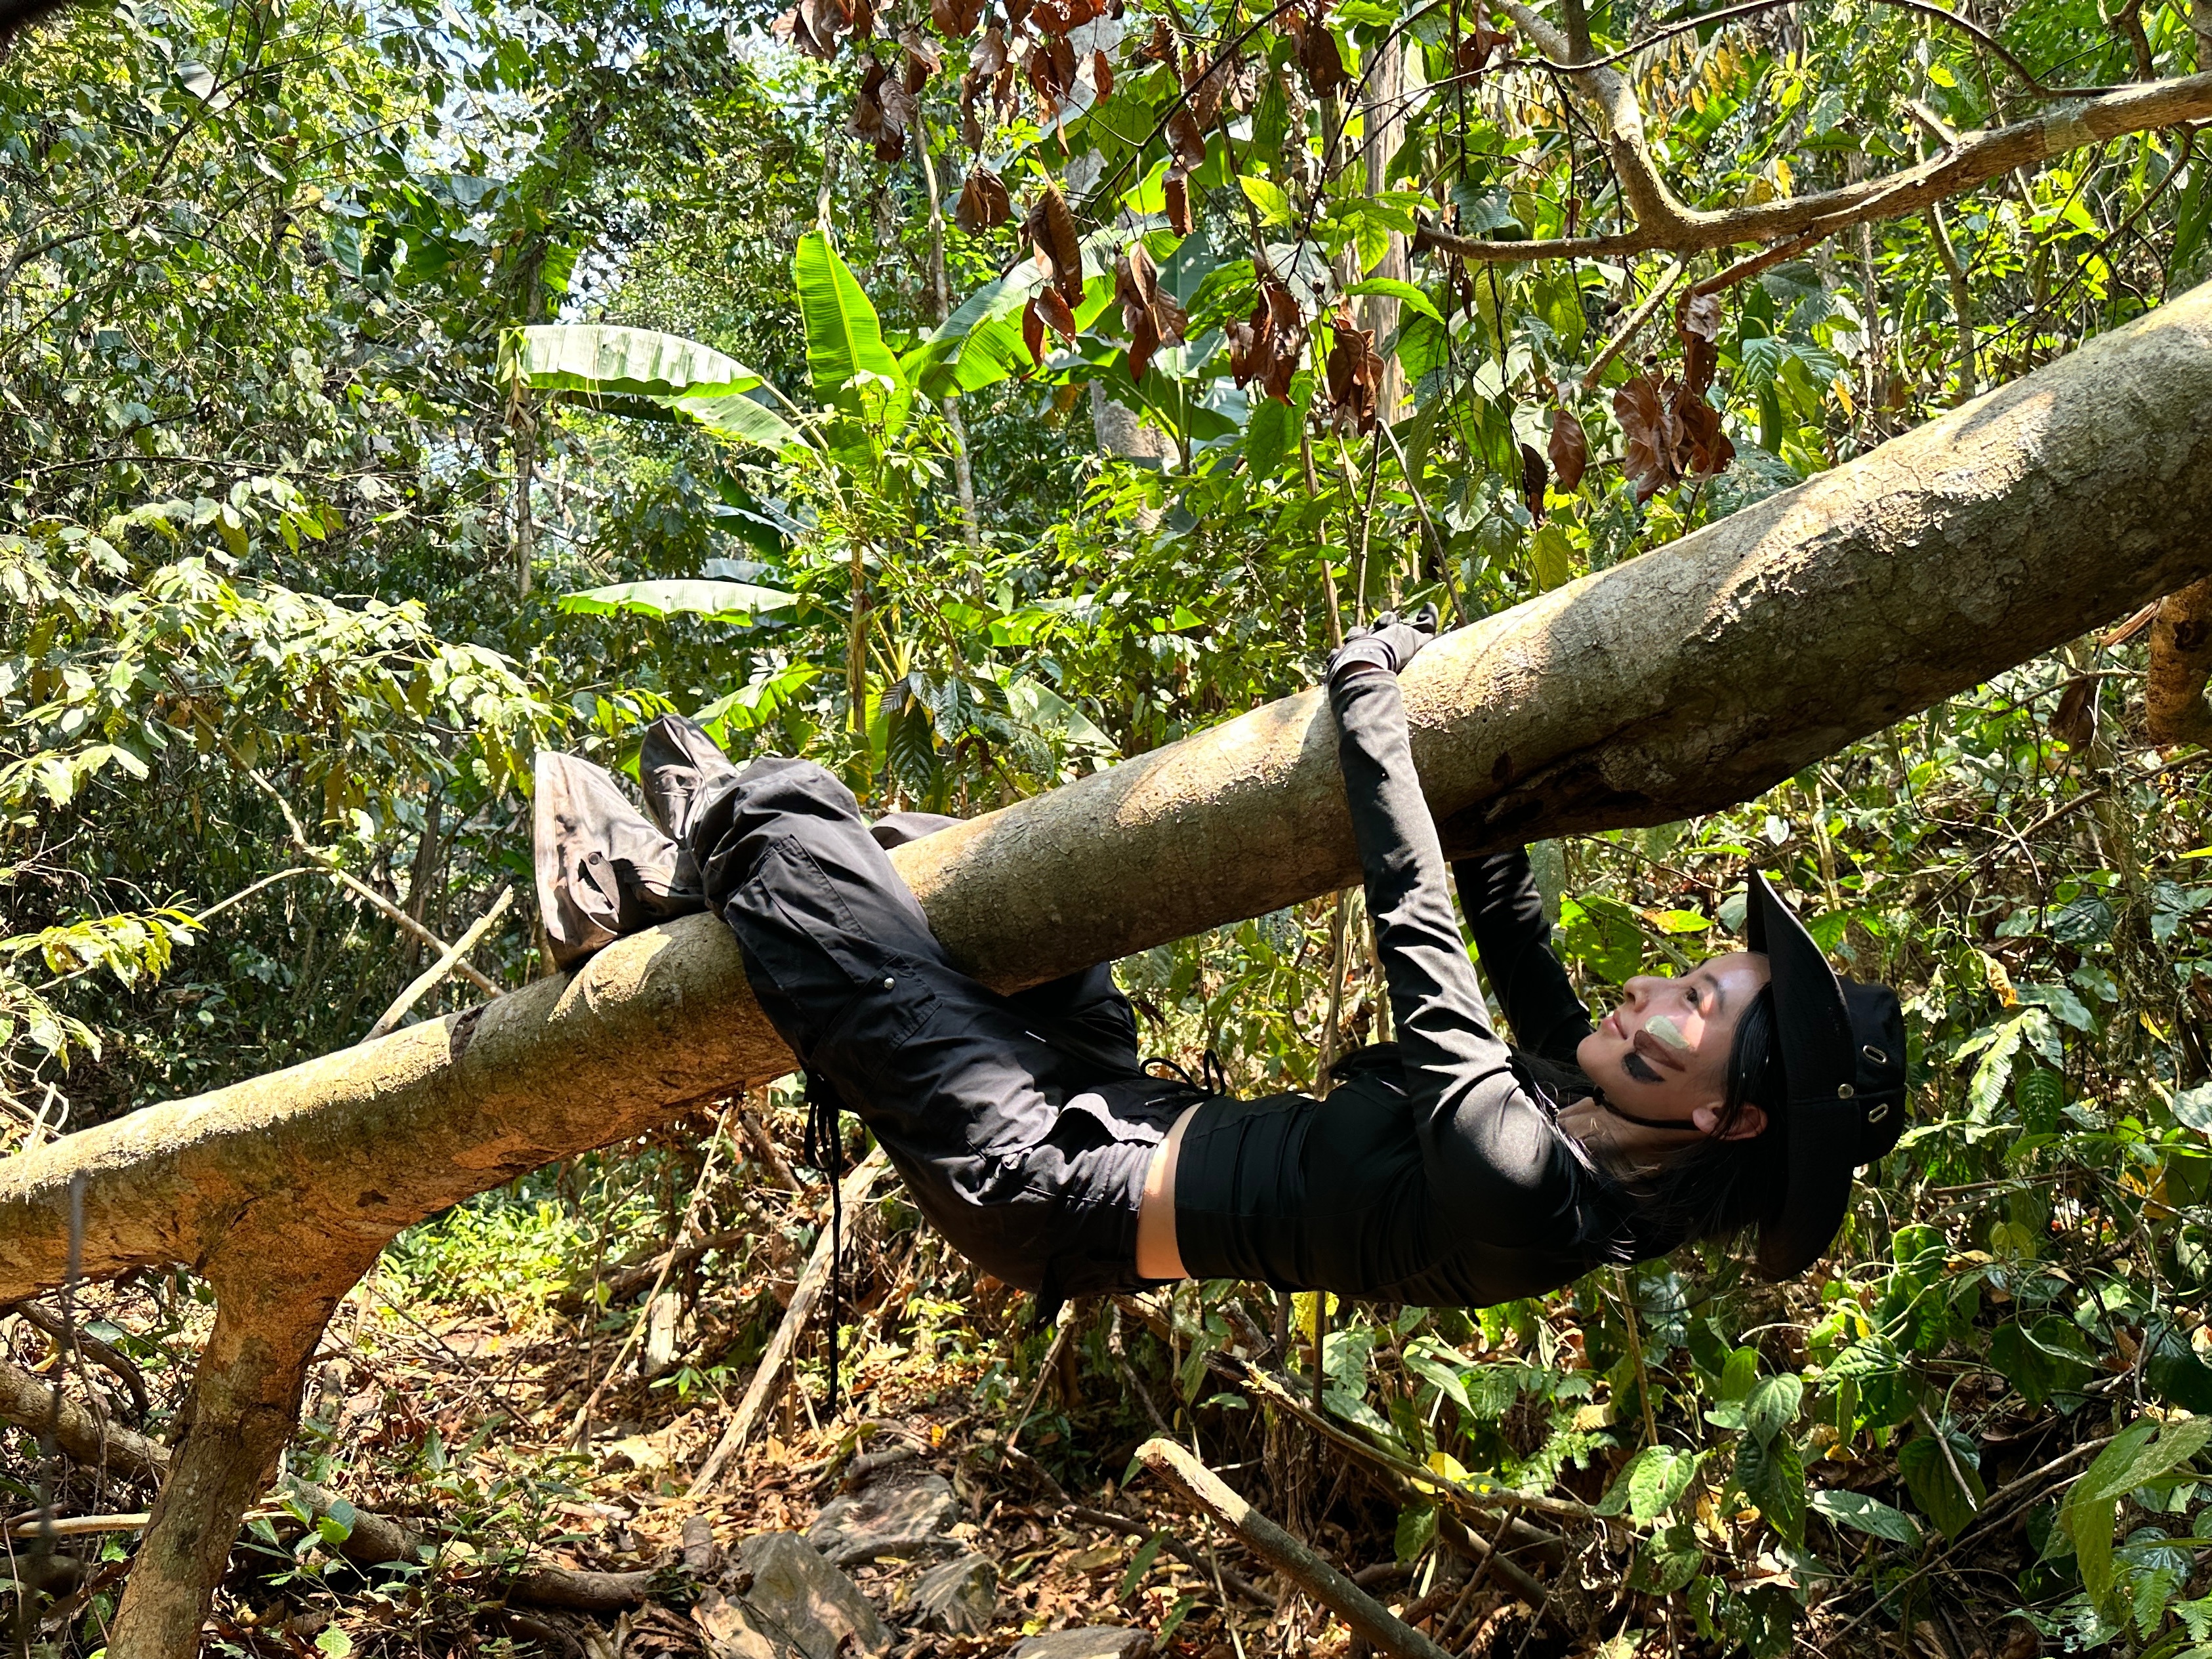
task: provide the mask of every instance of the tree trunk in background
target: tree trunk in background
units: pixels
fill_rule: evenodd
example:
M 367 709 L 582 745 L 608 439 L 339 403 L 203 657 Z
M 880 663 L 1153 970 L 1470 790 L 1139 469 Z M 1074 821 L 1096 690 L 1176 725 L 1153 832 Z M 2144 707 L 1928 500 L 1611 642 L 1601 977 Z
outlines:
M 1168 435 L 1141 422 L 1137 413 L 1111 398 L 1096 380 L 1090 386 L 1091 411 L 1098 452 L 1104 456 L 1165 462 L 1175 452 Z M 1157 509 L 1146 507 L 1137 514 L 1138 529 L 1147 533 L 1156 527 L 1160 515 Z
M 1568 832 L 1665 822 L 1747 799 L 1822 756 L 2212 572 L 2212 284 L 2063 360 L 1832 471 L 1674 543 L 1443 637 L 1406 678 L 1416 763 L 1449 849 L 1458 854 Z M 653 1128 L 687 1103 L 790 1069 L 790 1059 L 756 1006 L 727 928 L 702 915 L 617 941 L 578 971 L 322 1059 L 73 1134 L 0 1164 L 0 1303 L 32 1297 L 70 1275 L 73 1185 L 82 1183 L 83 1276 L 184 1261 L 216 1284 L 222 1322 L 194 1387 L 194 1423 L 131 1586 L 113 1649 L 119 1659 L 188 1654 L 191 1575 L 213 1573 L 288 1424 L 305 1354 L 331 1303 L 402 1226 L 550 1161 Z M 1329 713 L 1310 690 L 1086 779 L 903 847 L 892 855 L 952 957 L 1006 990 L 1341 887 L 1358 874 Z
M 1406 76 L 1406 59 L 1403 37 L 1394 33 L 1379 50 L 1368 78 L 1363 112 L 1364 138 L 1363 153 L 1367 189 L 1371 194 L 1383 191 L 1389 162 L 1401 143 L 1404 129 L 1402 105 Z M 1376 399 L 1377 412 L 1383 420 L 1395 422 L 1406 396 L 1405 374 L 1395 351 L 1389 350 L 1389 336 L 1400 322 L 1401 301 L 1385 295 L 1365 295 L 1359 300 L 1359 326 L 1372 331 L 1384 365 Z M 1409 274 L 1406 239 L 1392 231 L 1385 255 L 1368 276 L 1407 281 Z

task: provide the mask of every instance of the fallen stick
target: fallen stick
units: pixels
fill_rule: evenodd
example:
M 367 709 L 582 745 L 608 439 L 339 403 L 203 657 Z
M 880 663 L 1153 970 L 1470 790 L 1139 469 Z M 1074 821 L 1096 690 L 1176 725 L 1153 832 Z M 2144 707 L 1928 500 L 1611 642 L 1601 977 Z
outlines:
M 406 987 L 373 1025 L 364 1041 L 372 1041 L 388 1034 L 423 996 L 458 968 L 506 911 L 513 899 L 513 887 L 503 887 L 486 912 L 429 967 Z
M 824 1224 L 782 1320 L 767 1347 L 732 1423 L 696 1473 L 689 1490 L 690 1496 L 708 1493 L 730 1460 L 744 1447 L 776 1377 L 780 1374 L 830 1278 L 834 1230 Z M 879 1145 L 843 1180 L 840 1202 L 848 1210 L 862 1202 L 888 1164 L 885 1153 Z
M 1141 1444 L 1135 1455 L 1147 1468 L 1170 1480 L 1232 1531 L 1286 1578 L 1339 1615 L 1354 1632 L 1394 1659 L 1450 1659 L 1443 1648 L 1400 1620 L 1334 1566 L 1262 1515 L 1193 1455 L 1170 1442 L 1156 1437 Z
M 133 1413 L 141 1423 L 146 1420 L 151 1409 L 143 1376 L 135 1364 L 114 1347 L 80 1328 L 71 1329 L 60 1316 L 33 1303 L 22 1303 L 9 1310 L 48 1337 L 63 1352 L 72 1342 L 83 1357 L 117 1377 L 130 1393 Z
M 64 1396 L 57 1408 L 55 1395 L 33 1373 L 0 1360 L 0 1419 L 40 1433 L 51 1428 L 61 1449 L 81 1465 L 109 1468 L 137 1480 L 165 1480 L 172 1459 L 171 1448 L 126 1427 L 102 1421 L 89 1408 Z M 311 1520 L 350 1517 L 348 1535 L 335 1547 L 337 1553 L 362 1566 L 402 1561 L 419 1564 L 438 1542 L 387 1517 L 361 1508 L 326 1487 L 288 1475 L 280 1480 L 279 1491 L 307 1510 Z M 654 1574 L 649 1571 L 620 1573 L 583 1571 L 550 1565 L 532 1565 L 501 1576 L 503 1592 L 510 1597 L 566 1607 L 599 1610 L 637 1605 L 647 1597 Z M 144 1528 L 150 1514 L 58 1517 L 52 1522 L 56 1536 Z M 41 1524 L 36 1516 L 15 1518 L 1 1529 L 15 1539 L 37 1536 Z

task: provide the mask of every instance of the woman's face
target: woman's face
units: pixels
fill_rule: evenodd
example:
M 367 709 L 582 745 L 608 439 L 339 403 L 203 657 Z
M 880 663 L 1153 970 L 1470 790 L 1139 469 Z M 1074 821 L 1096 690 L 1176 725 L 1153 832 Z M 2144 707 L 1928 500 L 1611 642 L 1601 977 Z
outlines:
M 1725 1106 L 1729 1060 L 1738 1023 L 1770 976 L 1765 956 L 1736 952 L 1709 959 L 1679 978 L 1635 976 L 1625 983 L 1622 1000 L 1577 1047 L 1578 1065 L 1614 1104 L 1638 1117 L 1680 1122 L 1685 1129 L 1712 1133 Z M 1765 1112 L 1747 1103 L 1727 1135 L 1730 1139 L 1753 1137 L 1765 1127 Z M 1666 1038 L 1669 1024 L 1680 1046 Z

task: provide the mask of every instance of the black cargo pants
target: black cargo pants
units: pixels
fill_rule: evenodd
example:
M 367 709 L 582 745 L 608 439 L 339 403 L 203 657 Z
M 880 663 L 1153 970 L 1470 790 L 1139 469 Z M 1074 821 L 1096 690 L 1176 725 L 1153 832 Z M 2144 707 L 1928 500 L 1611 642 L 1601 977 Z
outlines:
M 921 1210 L 965 1256 L 994 1276 L 1049 1298 L 1137 1286 L 1134 1230 L 1151 1153 L 1194 1092 L 1141 1073 L 1133 1014 L 1103 966 L 1013 996 L 998 994 L 952 966 L 847 787 L 817 764 L 772 757 L 710 787 L 687 826 L 686 843 L 701 872 L 708 904 L 736 933 L 750 985 L 769 1018 L 809 1073 L 855 1113 L 881 1143 Z M 878 828 L 891 845 L 950 821 L 902 814 Z

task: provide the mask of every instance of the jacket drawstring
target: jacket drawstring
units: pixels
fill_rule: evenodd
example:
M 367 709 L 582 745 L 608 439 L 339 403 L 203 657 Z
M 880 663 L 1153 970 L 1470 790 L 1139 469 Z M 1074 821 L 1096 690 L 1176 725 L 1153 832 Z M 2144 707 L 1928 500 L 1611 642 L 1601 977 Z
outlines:
M 837 1407 L 839 1384 L 839 1331 L 842 1297 L 842 1184 L 844 1160 L 839 1112 L 842 1103 L 833 1085 L 811 1068 L 805 1074 L 807 1112 L 803 1152 L 805 1163 L 824 1172 L 830 1188 L 830 1300 L 828 1324 L 828 1412 L 834 1415 Z

